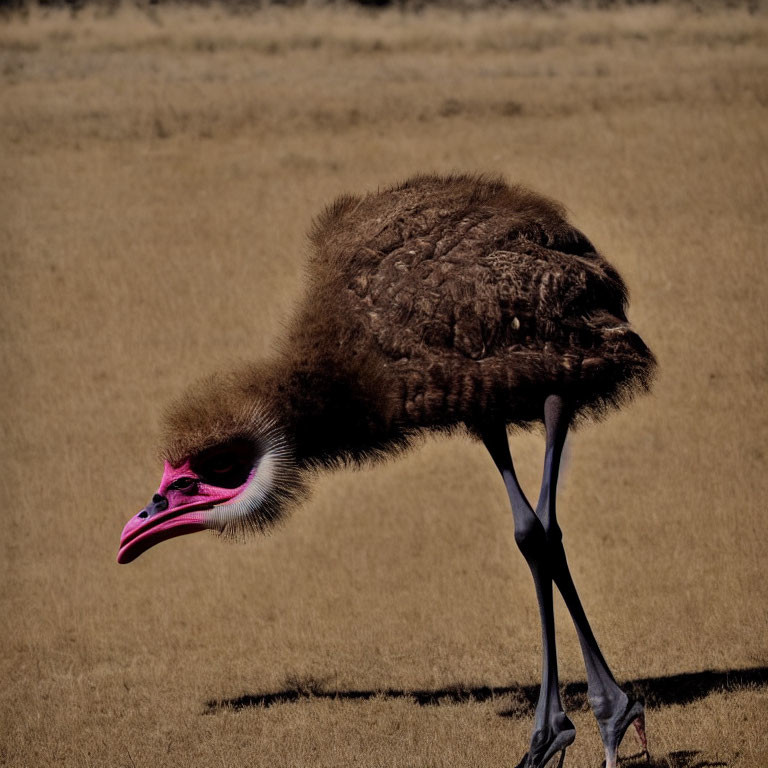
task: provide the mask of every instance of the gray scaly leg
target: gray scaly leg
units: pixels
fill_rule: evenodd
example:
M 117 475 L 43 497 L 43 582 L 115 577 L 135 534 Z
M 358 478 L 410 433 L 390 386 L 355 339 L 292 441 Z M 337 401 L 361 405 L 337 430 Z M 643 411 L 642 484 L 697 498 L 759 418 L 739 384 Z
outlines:
M 531 570 L 536 590 L 540 613 L 542 632 L 542 680 L 535 715 L 535 722 L 529 750 L 517 768 L 542 768 L 560 751 L 560 765 L 562 765 L 565 750 L 575 739 L 575 728 L 564 712 L 559 691 L 553 608 L 552 574 L 549 562 L 547 538 L 544 528 L 525 497 L 516 477 L 509 449 L 505 427 L 501 425 L 497 429 L 488 431 L 484 436 L 484 442 L 503 478 L 507 489 L 514 517 L 515 539 Z
M 563 400 L 558 396 L 549 396 L 545 402 L 546 452 L 544 472 L 536 514 L 541 523 L 547 539 L 548 559 L 554 580 L 563 597 L 575 625 L 585 663 L 588 683 L 588 698 L 597 720 L 606 755 L 606 768 L 615 768 L 618 747 L 628 727 L 634 723 L 637 735 L 647 759 L 648 755 L 644 724 L 644 711 L 642 702 L 630 699 L 618 686 L 598 645 L 584 611 L 569 570 L 556 515 L 556 490 L 561 454 L 567 432 L 569 417 Z

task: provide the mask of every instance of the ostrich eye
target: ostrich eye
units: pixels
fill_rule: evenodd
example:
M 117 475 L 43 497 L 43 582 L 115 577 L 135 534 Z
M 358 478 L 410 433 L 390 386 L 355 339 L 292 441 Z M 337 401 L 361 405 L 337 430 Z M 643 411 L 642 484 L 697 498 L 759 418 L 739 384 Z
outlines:
M 168 490 L 175 490 L 186 491 L 191 489 L 195 486 L 197 482 L 195 478 L 187 477 L 183 477 L 178 479 L 172 483 L 168 486 Z

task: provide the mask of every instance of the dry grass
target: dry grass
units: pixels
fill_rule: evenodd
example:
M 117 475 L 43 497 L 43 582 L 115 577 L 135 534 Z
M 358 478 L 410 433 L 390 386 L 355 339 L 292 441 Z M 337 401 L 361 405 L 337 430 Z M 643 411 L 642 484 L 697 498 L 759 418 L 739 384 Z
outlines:
M 373 188 L 422 169 L 500 171 L 566 202 L 575 220 L 623 272 L 633 291 L 631 317 L 660 358 L 661 374 L 654 395 L 573 438 L 562 496 L 562 521 L 573 570 L 598 634 L 621 679 L 638 681 L 653 703 L 648 722 L 657 768 L 768 765 L 768 581 L 765 577 L 767 386 L 768 20 L 739 13 L 694 15 L 668 8 L 597 12 L 368 15 L 325 11 L 269 12 L 234 19 L 213 8 L 105 18 L 38 13 L 0 26 L 0 255 L 0 359 L 3 375 L 0 571 L 0 764 L 15 766 L 496 766 L 514 764 L 526 747 L 539 661 L 536 604 L 526 565 L 515 549 L 504 492 L 483 450 L 464 440 L 430 442 L 397 464 L 321 478 L 312 500 L 275 536 L 237 548 L 200 535 L 163 544 L 127 568 L 114 564 L 120 529 L 156 486 L 155 431 L 162 405 L 201 372 L 264 353 L 300 288 L 305 233 L 312 215 L 338 192 Z M 569 766 L 598 766 L 602 756 L 594 722 L 583 708 L 583 671 L 572 629 L 560 609 L 561 667 L 580 736 L 569 754 Z M 538 435 L 512 440 L 524 482 L 535 485 L 542 449 Z M 247 695 L 241 710 L 215 704 Z

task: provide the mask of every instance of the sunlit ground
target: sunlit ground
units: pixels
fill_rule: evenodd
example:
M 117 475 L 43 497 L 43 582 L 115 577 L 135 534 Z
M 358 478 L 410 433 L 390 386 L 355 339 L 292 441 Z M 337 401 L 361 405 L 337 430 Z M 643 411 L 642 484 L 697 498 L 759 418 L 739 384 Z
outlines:
M 504 490 L 482 448 L 464 439 L 430 441 L 397 463 L 319 478 L 312 499 L 271 537 L 235 547 L 201 535 L 166 542 L 127 567 L 114 563 L 123 522 L 144 505 L 158 483 L 157 424 L 164 404 L 199 375 L 266 352 L 300 292 L 311 217 L 339 193 L 374 189 L 422 170 L 496 171 L 565 202 L 573 219 L 621 271 L 633 291 L 629 316 L 660 359 L 660 375 L 652 395 L 571 438 L 559 512 L 573 571 L 596 632 L 618 676 L 647 695 L 650 746 L 656 768 L 768 765 L 768 581 L 766 577 L 767 405 L 768 24 L 764 15 L 641 8 L 609 12 L 362 13 L 296 10 L 233 17 L 215 8 L 102 16 L 35 13 L 0 25 L 0 366 L 3 372 L 0 575 L 0 764 L 12 766 L 514 766 L 527 748 L 539 669 L 539 625 L 530 574 L 515 546 Z M 560 658 L 567 704 L 579 733 L 566 765 L 598 767 L 603 756 L 595 723 L 585 705 L 583 667 L 568 616 L 558 603 Z M 512 446 L 524 484 L 535 488 L 541 463 L 541 435 L 513 435 Z

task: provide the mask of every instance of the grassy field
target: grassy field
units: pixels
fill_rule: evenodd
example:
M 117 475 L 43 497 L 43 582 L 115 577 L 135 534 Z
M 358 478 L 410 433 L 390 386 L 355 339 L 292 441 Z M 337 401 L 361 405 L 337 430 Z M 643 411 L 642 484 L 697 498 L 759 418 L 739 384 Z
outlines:
M 236 18 L 214 8 L 105 15 L 36 12 L 0 25 L 0 364 L 3 370 L 0 457 L 0 764 L 11 766 L 334 766 L 439 768 L 514 766 L 527 746 L 539 672 L 539 626 L 531 577 L 516 547 L 504 490 L 485 452 L 467 439 L 429 441 L 397 463 L 319 477 L 312 499 L 272 536 L 237 547 L 198 535 L 162 544 L 128 567 L 115 564 L 119 531 L 158 486 L 157 427 L 164 404 L 200 374 L 265 353 L 301 290 L 306 231 L 315 213 L 340 192 L 374 189 L 421 170 L 498 172 L 564 201 L 573 219 L 619 268 L 633 290 L 630 317 L 659 358 L 660 375 L 652 395 L 571 438 L 561 497 L 561 522 L 574 574 L 599 639 L 618 676 L 646 693 L 650 744 L 655 768 L 768 766 L 768 598 L 766 522 L 768 436 L 768 18 L 737 11 L 698 13 L 667 7 L 618 10 L 364 15 L 350 11 L 276 10 Z M 566 765 L 599 767 L 603 749 L 585 701 L 583 668 L 568 614 L 557 604 L 562 679 L 578 735 Z M 512 449 L 527 488 L 537 483 L 542 451 L 541 435 L 514 435 Z

